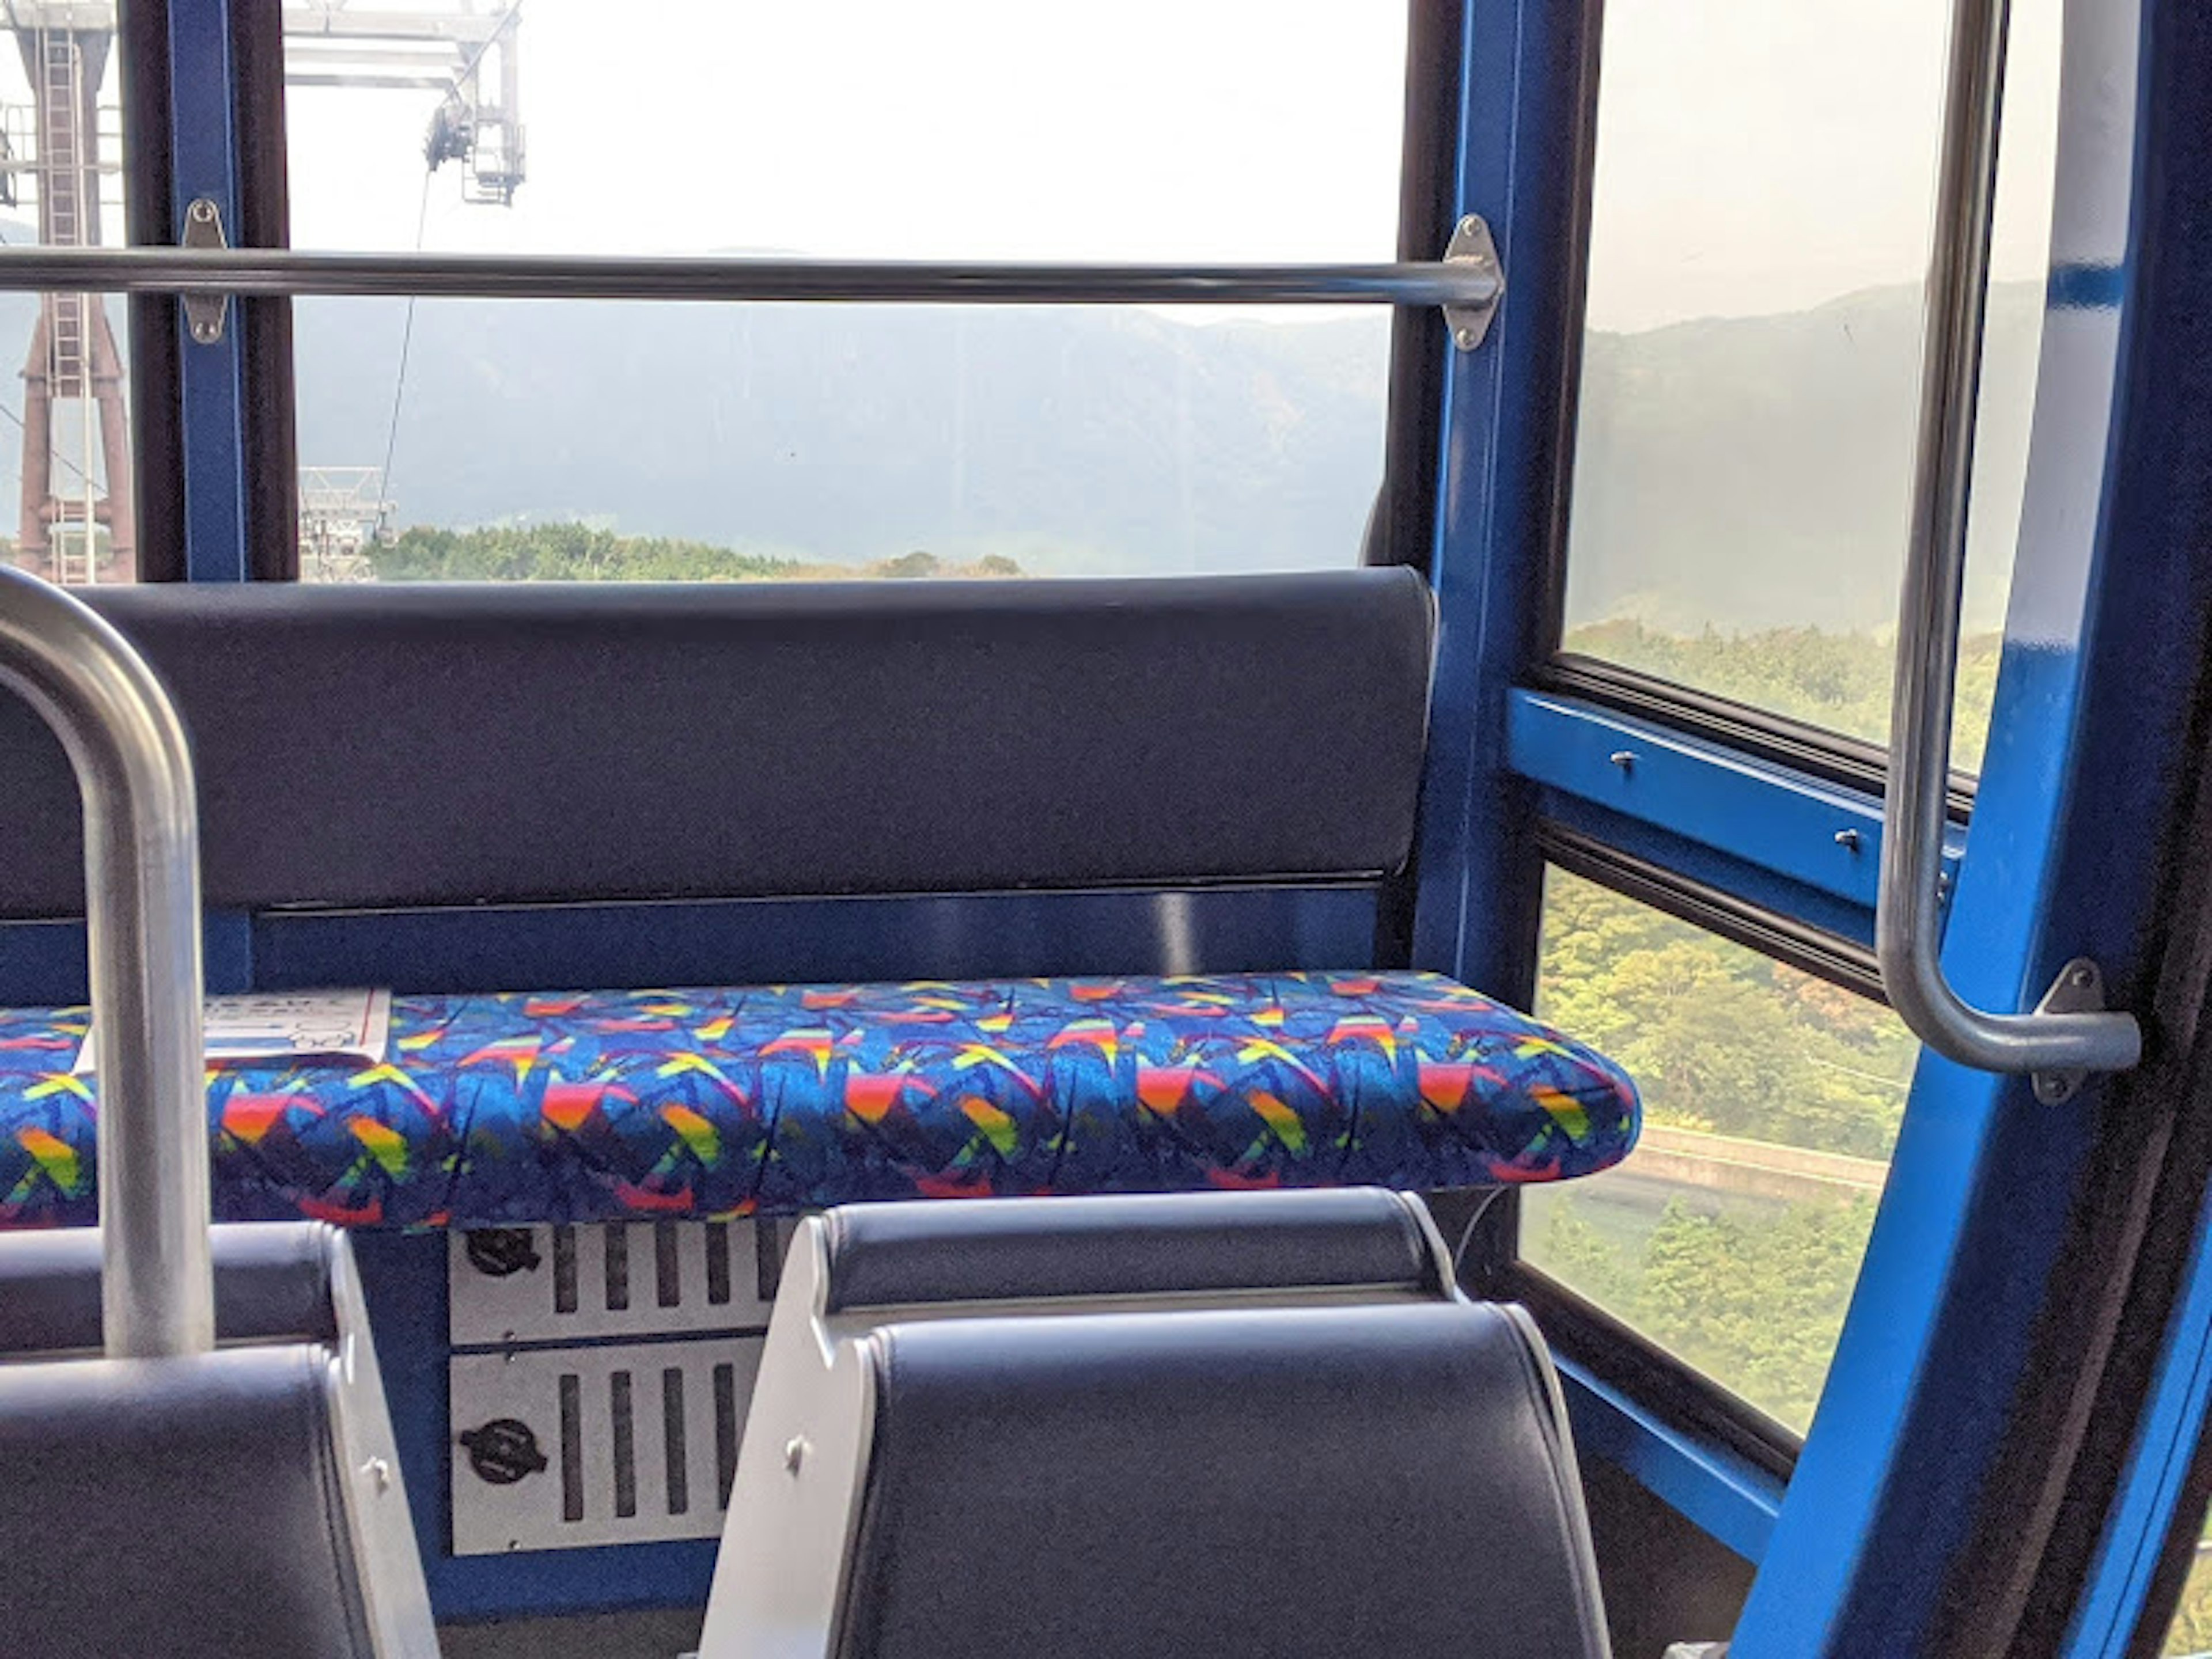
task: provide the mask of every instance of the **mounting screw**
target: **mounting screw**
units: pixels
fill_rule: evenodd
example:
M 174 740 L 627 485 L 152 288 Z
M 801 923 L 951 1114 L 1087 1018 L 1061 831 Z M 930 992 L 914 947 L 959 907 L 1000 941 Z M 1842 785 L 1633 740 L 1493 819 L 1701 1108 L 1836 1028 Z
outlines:
M 1857 829 L 1847 827 L 1835 832 L 1833 838 L 1835 844 L 1853 854 L 1860 852 L 1862 845 L 1862 834 Z
M 2069 982 L 2077 989 L 2088 989 L 2097 982 L 2095 970 L 2086 963 L 2073 968 L 2069 975 Z
M 1473 350 L 1479 343 L 1479 337 L 1472 328 L 1462 328 L 1455 331 L 1454 337 L 1455 344 L 1462 350 Z
M 199 198 L 191 202 L 188 209 L 189 216 L 197 223 L 206 224 L 216 220 L 217 210 L 215 203 L 209 198 Z
M 1624 749 L 1613 751 L 1608 757 L 1608 763 L 1626 774 L 1632 771 L 1637 759 L 1635 752 L 1630 750 Z
M 205 322 L 195 322 L 191 327 L 191 333 L 195 342 L 204 344 L 212 343 L 220 339 L 220 330 L 216 325 Z
M 392 1471 L 387 1461 L 380 1457 L 372 1457 L 362 1466 L 362 1473 L 373 1485 L 379 1493 L 388 1492 L 392 1483 Z
M 787 1443 L 784 1451 L 784 1463 L 787 1473 L 795 1478 L 799 1474 L 809 1447 L 804 1437 L 795 1436 Z

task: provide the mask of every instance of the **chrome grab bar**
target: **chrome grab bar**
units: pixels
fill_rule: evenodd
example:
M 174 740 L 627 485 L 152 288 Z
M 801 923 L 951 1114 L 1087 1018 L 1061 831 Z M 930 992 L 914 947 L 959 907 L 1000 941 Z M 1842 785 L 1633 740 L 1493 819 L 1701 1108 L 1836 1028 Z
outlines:
M 1994 1014 L 1966 1003 L 1948 981 L 1941 963 L 1941 876 L 1976 409 L 1990 244 L 2008 0 L 1954 0 L 1934 240 L 1928 279 L 1913 509 L 1900 603 L 1875 941 L 1883 987 L 1895 1011 L 1930 1048 L 1961 1064 L 1997 1073 L 2036 1073 L 2044 1099 L 2064 1098 L 2083 1073 L 2128 1070 L 2141 1058 L 2141 1031 L 2132 1015 L 2101 1010 L 2101 980 L 2094 963 L 2069 963 L 2040 1008 L 2031 1013 Z
M 199 879 L 196 795 L 188 744 L 174 707 L 150 667 L 118 632 L 74 597 L 22 571 L 0 564 L 0 681 L 23 696 L 61 739 L 76 776 L 83 806 L 91 1000 L 97 1046 L 99 1205 L 102 1237 L 105 1352 L 112 1358 L 160 1357 L 210 1351 L 214 1337 L 210 1175 L 203 1036 Z
M 1098 264 L 810 260 L 700 256 L 665 258 L 327 252 L 217 247 L 79 248 L 13 246 L 0 250 L 0 290 L 128 292 L 197 295 L 413 295 L 428 297 L 1021 304 L 1334 305 L 1372 303 L 1483 310 L 1495 304 L 1504 288 L 1495 258 L 1455 253 L 1438 261 L 1350 264 Z

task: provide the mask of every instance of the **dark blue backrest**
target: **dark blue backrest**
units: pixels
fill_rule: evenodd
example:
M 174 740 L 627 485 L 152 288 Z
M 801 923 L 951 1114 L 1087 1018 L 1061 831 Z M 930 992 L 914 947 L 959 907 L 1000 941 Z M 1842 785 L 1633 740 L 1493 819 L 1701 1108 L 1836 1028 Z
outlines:
M 94 602 L 149 655 L 179 699 L 199 767 L 207 901 L 218 907 L 428 905 L 548 899 L 931 892 L 1382 873 L 1408 855 L 1422 756 L 1432 623 L 1427 588 L 1404 570 L 1224 580 L 760 585 L 150 587 L 97 594 Z M 82 902 L 73 783 L 57 745 L 14 698 L 0 698 L 0 916 L 73 915 Z
M 1497 1305 L 1445 1302 L 1407 1306 L 969 1319 L 885 1326 L 874 1335 L 876 1428 L 839 1643 L 843 1659 L 1140 1659 L 1206 1655 L 1211 1659 L 1600 1659 L 1607 1650 L 1583 1512 L 1550 1366 L 1526 1318 Z

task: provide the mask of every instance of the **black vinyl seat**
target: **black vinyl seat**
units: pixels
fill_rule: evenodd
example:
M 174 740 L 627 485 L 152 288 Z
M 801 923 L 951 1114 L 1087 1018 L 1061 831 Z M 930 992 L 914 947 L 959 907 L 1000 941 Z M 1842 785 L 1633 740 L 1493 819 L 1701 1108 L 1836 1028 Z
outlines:
M 1526 1315 L 1493 1304 L 1446 1304 L 981 1320 L 890 1325 L 864 1345 L 875 1391 L 873 1441 L 836 1650 L 844 1659 L 1034 1659 L 1034 1656 L 1340 1659 L 1596 1659 L 1608 1651 L 1585 1519 L 1548 1360 Z
M 1397 1193 L 1351 1190 L 852 1206 L 803 1222 L 788 1254 L 745 1429 L 701 1648 L 702 1659 L 1012 1659 L 1012 1656 L 1437 1656 L 1605 1659 L 1607 1638 L 1581 1491 L 1556 1371 L 1527 1313 L 1462 1297 L 1426 1207 Z
M 4 1600 L 7 1659 L 60 1659 L 88 1655 L 255 1656 L 255 1659 L 436 1659 L 436 1637 L 375 1354 L 347 1235 L 323 1224 L 240 1224 L 211 1229 L 218 1351 L 187 1358 L 151 1361 L 84 1358 L 101 1348 L 101 1237 L 91 1230 L 0 1237 L 0 1558 L 10 1564 Z
M 330 1659 L 381 1654 L 344 1526 L 334 1523 L 346 1474 L 336 1462 L 330 1350 L 316 1343 L 235 1348 L 179 1360 L 44 1359 L 0 1367 L 0 1548 L 8 1561 L 5 1650 L 12 1659 L 83 1659 L 83 1656 L 160 1656 L 166 1659 Z

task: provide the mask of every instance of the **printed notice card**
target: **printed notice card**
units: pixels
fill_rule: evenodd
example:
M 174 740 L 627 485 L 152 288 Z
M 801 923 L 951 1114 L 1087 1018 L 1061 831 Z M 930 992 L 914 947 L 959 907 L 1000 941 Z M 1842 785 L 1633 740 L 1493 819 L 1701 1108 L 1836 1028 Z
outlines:
M 353 1059 L 375 1063 L 385 1059 L 389 1038 L 391 994 L 388 989 L 351 989 L 283 994 L 252 994 L 209 997 L 204 1006 L 204 1049 L 210 1064 L 299 1057 Z M 95 1072 L 94 1032 L 88 1032 L 73 1069 L 79 1075 Z

